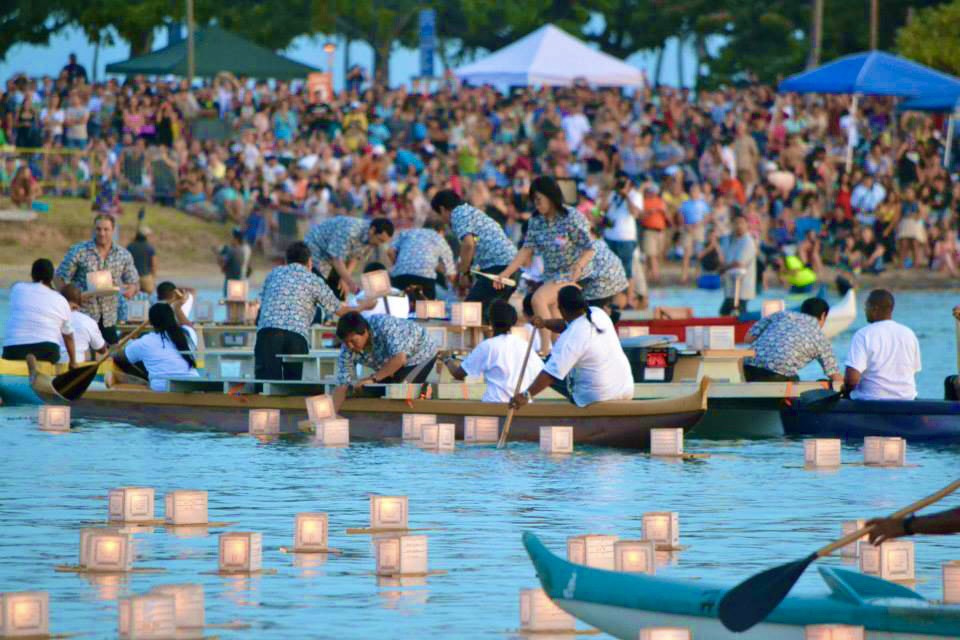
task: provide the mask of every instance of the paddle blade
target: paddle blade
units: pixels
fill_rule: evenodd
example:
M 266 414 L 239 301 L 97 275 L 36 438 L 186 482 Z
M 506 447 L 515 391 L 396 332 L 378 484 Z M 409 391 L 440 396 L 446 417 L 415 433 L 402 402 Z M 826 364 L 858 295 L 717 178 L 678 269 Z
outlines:
M 97 375 L 98 367 L 96 363 L 89 365 L 78 367 L 56 376 L 52 381 L 52 385 L 59 395 L 69 401 L 77 400 L 85 392 Z
M 765 619 L 787 595 L 793 586 L 811 563 L 818 557 L 815 553 L 803 559 L 767 570 L 749 578 L 725 593 L 719 603 L 718 610 L 720 620 L 727 629 L 734 632 L 744 632 Z

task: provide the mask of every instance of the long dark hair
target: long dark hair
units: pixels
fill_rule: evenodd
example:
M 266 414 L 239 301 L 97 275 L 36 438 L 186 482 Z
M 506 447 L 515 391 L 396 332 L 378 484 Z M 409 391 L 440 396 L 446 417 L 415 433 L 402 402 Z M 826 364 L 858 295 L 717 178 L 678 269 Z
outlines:
M 168 304 L 161 301 L 151 306 L 149 313 L 149 320 L 151 325 L 161 336 L 163 342 L 169 340 L 179 352 L 181 356 L 191 368 L 196 368 L 195 360 L 189 353 L 191 347 L 186 333 L 178 323 L 173 308 Z
M 528 195 L 531 205 L 534 201 L 534 194 L 539 193 L 549 200 L 555 207 L 557 215 L 564 215 L 566 212 L 565 204 L 562 192 L 558 184 L 555 179 L 549 176 L 539 176 L 531 182 Z M 533 215 L 540 215 L 534 205 Z
M 584 312 L 589 323 L 594 326 L 598 333 L 603 333 L 603 330 L 598 327 L 592 320 L 591 315 L 591 310 L 580 288 L 573 285 L 569 285 L 562 288 L 558 293 L 557 303 L 560 310 L 572 313 Z

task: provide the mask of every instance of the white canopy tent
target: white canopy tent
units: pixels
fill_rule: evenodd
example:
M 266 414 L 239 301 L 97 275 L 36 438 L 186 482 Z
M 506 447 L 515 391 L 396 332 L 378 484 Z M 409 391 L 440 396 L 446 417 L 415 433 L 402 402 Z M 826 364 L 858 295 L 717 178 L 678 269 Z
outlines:
M 569 86 L 577 79 L 581 79 L 592 85 L 607 86 L 642 86 L 646 80 L 640 70 L 614 57 L 596 50 L 557 27 L 548 24 L 505 47 L 476 62 L 460 67 L 454 71 L 457 77 L 474 85 L 491 84 L 503 86 L 542 85 Z

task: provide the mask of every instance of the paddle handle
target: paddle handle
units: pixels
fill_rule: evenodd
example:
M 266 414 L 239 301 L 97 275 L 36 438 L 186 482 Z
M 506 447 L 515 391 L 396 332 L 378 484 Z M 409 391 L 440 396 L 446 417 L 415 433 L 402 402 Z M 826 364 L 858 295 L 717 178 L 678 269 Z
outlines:
M 132 330 L 129 334 L 125 336 L 114 345 L 102 356 L 96 361 L 97 367 L 126 345 L 126 343 L 139 334 L 149 323 L 149 318 Z
M 517 284 L 515 280 L 510 278 L 484 272 L 478 269 L 471 269 L 471 273 L 487 278 L 493 281 L 498 282 L 506 286 L 515 287 Z
M 515 389 L 514 396 L 520 393 L 522 386 L 525 373 L 535 339 L 537 329 L 532 327 L 530 334 L 526 351 Z M 509 410 L 504 424 L 504 428 L 500 435 L 497 446 L 498 449 L 503 448 L 507 441 L 509 432 L 514 416 L 516 410 L 512 406 Z
M 960 480 L 957 480 L 937 492 L 901 509 L 890 516 L 892 518 L 901 518 L 911 514 L 939 501 L 948 495 L 960 489 Z M 865 526 L 816 551 L 817 557 L 825 557 L 833 552 L 858 540 L 873 530 L 873 526 Z

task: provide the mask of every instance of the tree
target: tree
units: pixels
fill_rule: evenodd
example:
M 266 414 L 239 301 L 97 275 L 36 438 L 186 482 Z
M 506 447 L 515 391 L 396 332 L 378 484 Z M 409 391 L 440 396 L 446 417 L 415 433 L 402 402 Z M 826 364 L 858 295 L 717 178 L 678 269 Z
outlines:
M 902 27 L 897 34 L 896 43 L 898 52 L 905 56 L 927 65 L 956 75 L 960 73 L 960 0 L 954 0 L 949 4 L 918 11 L 911 24 Z
M 389 79 L 389 61 L 393 48 L 398 41 L 408 46 L 414 46 L 416 37 L 417 17 L 423 5 L 419 0 L 330 0 L 330 10 L 336 14 L 338 27 L 348 30 L 353 39 L 366 41 L 373 49 L 374 57 L 374 77 L 377 84 L 387 86 Z
M 68 7 L 64 2 L 57 0 L 7 0 L 0 4 L 0 62 L 4 59 L 8 51 L 17 44 L 28 44 L 43 45 L 49 42 L 50 37 L 73 21 Z

